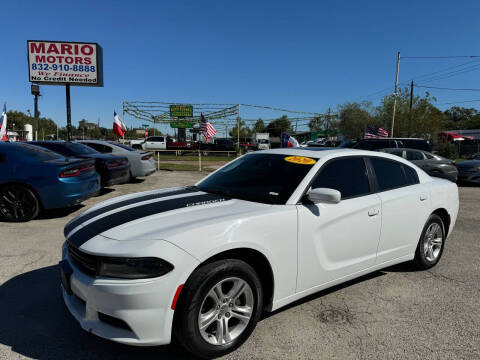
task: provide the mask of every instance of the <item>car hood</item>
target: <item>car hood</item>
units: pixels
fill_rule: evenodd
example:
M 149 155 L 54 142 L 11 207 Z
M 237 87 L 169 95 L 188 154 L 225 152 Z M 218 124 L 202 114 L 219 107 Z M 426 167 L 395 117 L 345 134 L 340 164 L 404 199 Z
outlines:
M 459 162 L 455 164 L 456 166 L 462 168 L 466 168 L 479 167 L 480 165 L 480 160 L 469 160 L 465 161 Z
M 82 246 L 86 242 L 98 236 L 120 241 L 135 240 L 166 240 L 182 232 L 223 221 L 233 220 L 270 208 L 272 205 L 258 203 L 236 199 L 232 199 L 224 196 L 200 191 L 193 187 L 187 187 L 153 191 L 124 196 L 98 204 L 71 221 L 66 226 L 64 230 L 65 236 L 70 243 L 78 247 Z

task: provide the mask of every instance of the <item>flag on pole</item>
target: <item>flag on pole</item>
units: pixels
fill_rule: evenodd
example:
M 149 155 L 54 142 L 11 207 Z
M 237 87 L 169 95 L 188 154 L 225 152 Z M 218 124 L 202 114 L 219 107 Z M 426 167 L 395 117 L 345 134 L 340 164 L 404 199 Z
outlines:
M 4 107 L 3 109 L 2 116 L 0 119 L 0 141 L 6 141 L 8 140 L 7 135 L 7 116 L 6 103 L 4 103 Z
M 125 125 L 119 117 L 117 113 L 114 110 L 114 117 L 113 128 L 113 132 L 120 137 L 123 137 L 126 131 L 127 130 Z
M 285 133 L 283 133 L 281 137 L 281 144 L 282 148 L 297 147 L 299 147 L 299 144 L 297 140 L 291 136 Z
M 200 130 L 205 138 L 206 141 L 208 142 L 210 138 L 216 134 L 217 134 L 217 130 L 208 122 L 202 112 L 201 115 L 201 119 Z
M 387 138 L 389 134 L 388 131 L 382 128 L 378 128 L 374 126 L 368 125 L 366 125 L 364 138 Z

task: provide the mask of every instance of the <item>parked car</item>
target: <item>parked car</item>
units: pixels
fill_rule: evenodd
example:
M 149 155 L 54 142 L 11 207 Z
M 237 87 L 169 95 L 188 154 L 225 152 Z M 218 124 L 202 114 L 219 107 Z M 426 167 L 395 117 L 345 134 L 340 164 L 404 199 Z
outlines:
M 130 177 L 132 178 L 148 176 L 156 171 L 156 166 L 152 152 L 138 151 L 129 146 L 119 143 L 111 141 L 93 140 L 80 140 L 78 142 L 86 145 L 103 154 L 110 154 L 127 157 L 130 165 Z
M 203 150 L 216 151 L 232 151 L 232 152 L 236 150 L 236 145 L 232 139 L 222 138 L 213 138 L 211 142 L 205 143 L 203 143 L 199 142 L 198 145 L 199 149 Z
M 0 216 L 9 221 L 17 222 L 28 221 L 35 218 L 42 209 L 63 208 L 78 204 L 89 197 L 98 193 L 100 186 L 99 176 L 96 172 L 94 161 L 64 156 L 40 147 L 24 143 L 0 143 Z
M 83 144 L 73 142 L 55 141 L 35 141 L 30 143 L 51 150 L 68 157 L 84 158 L 93 158 L 95 161 L 95 167 L 100 176 L 102 187 L 110 186 L 115 184 L 119 184 L 128 182 L 130 178 L 130 166 L 128 160 L 125 156 L 116 156 L 112 154 L 102 154 L 95 150 Z
M 429 152 L 420 150 L 405 148 L 406 149 L 398 148 L 386 148 L 379 151 L 385 152 L 402 157 L 412 162 L 426 172 L 431 176 L 444 178 L 453 182 L 457 182 L 458 171 L 455 165 L 455 162 L 451 160 Z
M 459 182 L 480 184 L 480 158 L 477 160 L 469 160 L 458 162 L 455 164 L 458 170 L 458 180 Z
M 253 152 L 233 160 L 192 187 L 167 189 L 127 195 L 98 205 L 66 224 L 61 266 L 63 296 L 68 309 L 84 329 L 105 338 L 131 345 L 157 345 L 170 343 L 173 337 L 196 357 L 214 358 L 233 351 L 249 337 L 264 311 L 274 311 L 318 291 L 395 264 L 410 261 L 419 269 L 429 269 L 440 261 L 447 236 L 451 233 L 457 217 L 459 204 L 457 185 L 444 179 L 433 178 L 405 159 L 385 153 L 343 149 L 339 150 L 311 151 L 290 148 Z
M 431 146 L 425 139 L 417 138 L 368 138 L 366 139 L 361 139 L 357 141 L 347 141 L 341 144 L 340 147 L 344 147 L 357 149 L 368 150 L 373 150 L 371 151 L 387 148 L 408 148 L 428 151 L 429 153 L 431 150 Z

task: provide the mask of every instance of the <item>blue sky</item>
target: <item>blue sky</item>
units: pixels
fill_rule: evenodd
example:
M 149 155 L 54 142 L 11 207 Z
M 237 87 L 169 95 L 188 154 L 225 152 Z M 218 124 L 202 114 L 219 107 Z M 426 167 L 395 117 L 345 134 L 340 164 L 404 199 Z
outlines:
M 26 41 L 31 39 L 98 42 L 104 50 L 104 88 L 72 87 L 72 120 L 75 125 L 81 118 L 111 126 L 114 108 L 121 112 L 122 100 L 169 101 L 192 103 L 240 103 L 265 105 L 304 111 L 324 112 L 346 101 L 370 100 L 377 103 L 382 96 L 393 91 L 396 52 L 401 50 L 402 56 L 430 56 L 479 55 L 480 28 L 479 24 L 480 2 L 476 1 L 289 1 L 75 1 L 7 1 L 2 4 L 2 30 L 0 36 L 2 47 L 0 74 L 0 101 L 7 101 L 8 108 L 25 111 L 34 108 L 27 74 Z M 472 61 L 480 64 L 480 59 L 405 59 L 400 62 L 400 82 L 404 83 L 416 76 Z M 50 117 L 61 125 L 66 123 L 65 92 L 62 86 L 43 86 L 39 105 L 42 116 Z M 465 73 L 430 82 L 430 86 L 461 88 L 480 88 L 480 68 Z M 450 107 L 446 102 L 480 99 L 479 92 L 431 90 L 441 108 Z M 269 116 L 263 112 L 247 110 L 246 117 Z M 127 126 L 142 124 L 127 116 Z M 480 107 L 480 102 L 466 104 Z

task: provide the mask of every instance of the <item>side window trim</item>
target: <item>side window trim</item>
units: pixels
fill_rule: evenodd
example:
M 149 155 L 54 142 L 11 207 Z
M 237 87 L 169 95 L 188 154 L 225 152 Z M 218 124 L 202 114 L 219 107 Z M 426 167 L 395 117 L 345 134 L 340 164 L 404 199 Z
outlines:
M 367 161 L 365 156 L 359 155 L 355 155 L 353 156 L 344 156 L 338 157 L 331 159 L 324 163 L 313 177 L 300 198 L 300 203 L 307 193 L 312 187 L 312 185 L 320 174 L 324 170 L 326 166 L 336 161 L 347 159 L 359 158 L 363 159 L 367 173 L 366 173 L 369 184 L 370 192 L 354 196 L 346 197 L 342 197 L 342 201 L 351 199 L 370 195 L 375 193 L 372 181 L 371 173 L 369 171 Z
M 405 182 L 405 185 L 392 188 L 384 190 L 380 190 L 378 183 L 377 177 L 374 169 L 373 166 L 370 161 L 371 158 L 375 158 L 375 156 L 368 156 L 368 162 L 370 169 L 371 173 L 373 174 L 375 187 L 375 193 L 379 193 L 398 189 L 414 185 L 418 185 L 420 183 L 419 180 L 418 173 L 411 167 L 401 162 L 391 159 L 376 157 L 377 158 L 385 159 L 399 164 L 401 167 Z M 413 172 L 415 177 L 416 183 L 414 184 L 408 184 L 408 179 L 405 170 L 406 167 L 410 168 Z

